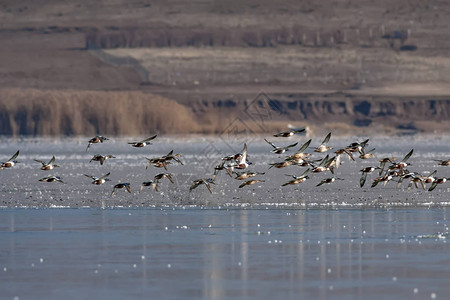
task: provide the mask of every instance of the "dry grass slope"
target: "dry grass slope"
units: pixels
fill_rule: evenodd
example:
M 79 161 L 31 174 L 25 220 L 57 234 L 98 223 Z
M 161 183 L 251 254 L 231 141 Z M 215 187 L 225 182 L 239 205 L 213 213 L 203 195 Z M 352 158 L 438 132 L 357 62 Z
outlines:
M 182 105 L 168 99 L 155 95 L 138 92 L 67 91 L 24 89 L 3 89 L 0 94 L 0 135 L 48 135 L 52 136 L 61 135 L 92 135 L 96 134 L 123 135 L 145 135 L 151 133 L 176 133 L 199 132 L 200 128 L 192 112 Z

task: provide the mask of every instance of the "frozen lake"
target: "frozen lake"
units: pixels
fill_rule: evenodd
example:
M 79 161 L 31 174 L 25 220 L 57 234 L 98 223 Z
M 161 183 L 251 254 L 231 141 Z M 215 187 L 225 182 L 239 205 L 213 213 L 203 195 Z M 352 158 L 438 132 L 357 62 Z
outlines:
M 140 138 L 121 139 L 113 138 L 101 144 L 93 144 L 86 153 L 87 139 L 31 139 L 17 140 L 3 139 L 0 145 L 0 161 L 6 161 L 19 149 L 18 164 L 9 169 L 0 170 L 0 207 L 97 207 L 101 208 L 116 207 L 163 207 L 167 206 L 226 207 L 292 207 L 297 208 L 320 207 L 340 207 L 447 206 L 450 202 L 450 181 L 439 185 L 432 191 L 407 187 L 410 179 L 406 179 L 399 188 L 394 181 L 371 188 L 372 181 L 378 174 L 368 174 L 365 186 L 360 188 L 361 168 L 380 165 L 379 160 L 384 157 L 394 157 L 398 162 L 413 148 L 414 152 L 408 162 L 410 171 L 426 176 L 436 170 L 436 177 L 450 177 L 450 166 L 439 166 L 435 160 L 450 159 L 450 137 L 385 137 L 371 138 L 367 150 L 374 148 L 375 157 L 363 160 L 356 156 L 355 162 L 343 157 L 341 167 L 336 170 L 334 176 L 342 179 L 331 184 L 317 185 L 321 180 L 334 175 L 329 172 L 309 174 L 310 178 L 303 183 L 283 187 L 282 184 L 292 179 L 289 175 L 301 175 L 307 167 L 293 166 L 282 168 L 270 168 L 270 164 L 283 161 L 287 154 L 294 153 L 308 138 L 304 136 L 286 138 L 266 137 L 281 147 L 298 141 L 299 144 L 290 151 L 280 155 L 269 152 L 273 148 L 263 140 L 264 136 L 247 136 L 243 137 L 157 137 L 150 146 L 135 149 L 126 143 Z M 215 185 L 211 185 L 212 195 L 203 184 L 189 194 L 189 187 L 195 179 L 212 177 L 215 166 L 221 162 L 221 158 L 242 151 L 244 143 L 248 144 L 249 159 L 253 164 L 248 168 L 253 171 L 266 173 L 253 178 L 265 181 L 239 189 L 242 181 L 231 178 L 223 170 L 217 177 Z M 140 185 L 166 170 L 152 166 L 146 169 L 147 158 L 164 156 L 172 150 L 182 155 L 181 159 L 184 165 L 170 164 L 167 171 L 173 175 L 174 185 L 165 178 L 160 181 L 158 193 L 147 186 L 139 193 Z M 333 151 L 356 141 L 361 141 L 368 137 L 332 137 L 329 143 L 334 149 L 326 153 L 315 153 L 309 148 L 313 160 L 319 160 L 329 153 L 330 157 L 334 155 Z M 49 161 L 54 154 L 59 167 L 49 171 L 39 170 L 41 164 L 34 160 Z M 100 177 L 109 172 L 111 181 L 99 186 L 91 184 L 92 180 L 82 174 Z M 123 189 L 110 196 L 114 185 L 120 182 L 130 182 L 132 194 L 128 193 Z M 94 154 L 115 155 L 102 165 L 95 161 L 89 162 Z M 65 184 L 57 182 L 40 182 L 39 179 L 50 175 L 60 176 Z M 314 137 L 310 147 L 317 147 L 324 137 Z
M 446 299 L 450 293 L 449 278 L 450 247 L 447 242 L 449 210 L 445 208 L 432 208 L 298 209 L 178 209 L 5 209 L 0 211 L 0 299 L 260 299 Z

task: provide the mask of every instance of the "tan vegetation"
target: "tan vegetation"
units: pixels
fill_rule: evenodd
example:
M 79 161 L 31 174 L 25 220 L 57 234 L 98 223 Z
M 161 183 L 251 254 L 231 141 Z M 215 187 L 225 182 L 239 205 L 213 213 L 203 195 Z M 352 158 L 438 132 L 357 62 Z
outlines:
M 192 112 L 182 105 L 168 99 L 159 96 L 137 92 L 110 92 L 88 91 L 60 91 L 50 90 L 44 91 L 33 89 L 3 89 L 0 95 L 0 134 L 7 135 L 74 135 L 92 135 L 97 134 L 122 135 L 147 135 L 151 133 L 176 133 L 199 132 L 199 127 Z

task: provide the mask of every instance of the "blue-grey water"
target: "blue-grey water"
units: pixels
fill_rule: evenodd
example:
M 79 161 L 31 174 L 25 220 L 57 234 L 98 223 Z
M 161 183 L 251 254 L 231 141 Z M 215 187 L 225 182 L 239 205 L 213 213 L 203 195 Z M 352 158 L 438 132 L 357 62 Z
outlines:
M 0 299 L 221 299 L 447 299 L 450 294 L 450 248 L 447 242 L 449 209 L 443 208 L 401 208 L 389 209 L 375 208 L 353 209 L 181 209 L 4 209 L 0 211 Z

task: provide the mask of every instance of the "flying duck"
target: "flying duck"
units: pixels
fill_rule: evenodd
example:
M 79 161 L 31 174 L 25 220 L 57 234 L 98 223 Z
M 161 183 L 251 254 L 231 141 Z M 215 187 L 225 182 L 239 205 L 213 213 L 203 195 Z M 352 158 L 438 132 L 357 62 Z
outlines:
M 171 162 L 166 161 L 166 159 L 162 158 L 154 158 L 150 159 L 146 157 L 146 158 L 148 161 L 146 165 L 146 169 L 148 169 L 152 164 L 156 167 L 164 167 L 165 170 L 167 170 L 167 165 Z
M 320 166 L 315 167 L 311 162 L 311 166 L 313 167 L 312 172 L 315 173 L 323 172 L 329 170 L 330 170 L 331 173 L 334 173 L 334 168 L 331 164 L 335 162 L 335 156 L 331 158 L 329 158 L 329 155 L 326 155 L 322 160 L 319 165 Z
M 293 177 L 293 179 L 283 184 L 282 185 L 282 186 L 293 185 L 300 183 L 302 183 L 308 179 L 309 179 L 309 176 L 305 175 L 310 171 L 309 167 L 308 169 L 304 171 L 304 173 L 300 176 L 290 175 L 286 175 Z
M 336 180 L 345 180 L 341 178 L 332 177 L 330 178 L 326 178 L 320 181 L 316 186 L 320 186 L 326 183 L 327 184 L 329 184 L 335 181 Z
M 378 177 L 374 179 L 371 186 L 372 188 L 379 184 L 377 183 L 384 182 L 384 186 L 386 185 L 388 181 L 390 181 L 393 177 L 393 175 L 389 173 L 383 176 Z
M 55 168 L 55 167 L 59 167 L 58 165 L 54 164 L 55 160 L 55 156 L 54 155 L 48 163 L 43 162 L 45 161 L 35 159 L 35 161 L 41 163 L 42 165 L 40 169 L 43 170 L 51 170 Z
M 400 170 L 407 167 L 408 165 L 406 161 L 410 158 L 413 153 L 414 149 L 413 149 L 409 152 L 408 152 L 402 160 L 403 161 L 396 163 L 395 161 L 389 168 L 389 170 L 397 169 L 401 169 Z
M 17 163 L 16 158 L 17 158 L 19 154 L 19 149 L 9 160 L 0 164 L 0 169 L 6 168 L 10 168 L 14 166 Z
M 112 197 L 117 189 L 127 188 L 126 189 L 130 194 L 131 192 L 130 183 L 119 183 L 115 185 L 114 184 L 113 190 L 110 195 L 110 197 Z
M 256 183 L 264 182 L 264 180 L 252 179 L 254 180 L 248 180 L 244 182 L 240 185 L 239 184 L 239 188 L 242 188 L 249 185 L 252 185 Z
M 352 153 L 346 148 L 342 148 L 335 151 L 336 157 L 336 168 L 339 168 L 341 164 L 341 157 L 343 154 L 347 154 L 349 159 L 355 161 L 355 160 Z
M 60 177 L 51 175 L 51 176 L 46 177 L 39 179 L 39 181 L 46 182 L 57 182 L 64 183 Z
M 230 177 L 232 177 L 232 171 L 231 171 L 233 167 L 230 165 L 225 166 L 226 160 L 222 160 L 220 164 L 216 166 L 215 165 L 214 172 L 214 179 L 218 175 L 220 171 L 225 170 Z
M 380 164 L 380 168 L 378 169 L 380 169 L 379 173 L 380 177 L 382 173 L 383 173 L 385 165 L 389 162 L 390 163 L 394 163 L 394 158 L 384 157 L 386 158 L 383 158 L 379 160 Z
M 275 144 L 271 142 L 266 139 L 263 139 L 275 149 L 271 150 L 272 153 L 281 154 L 289 150 L 289 148 L 294 147 L 298 144 L 298 142 L 287 146 L 285 147 L 279 147 L 275 145 Z
M 366 152 L 363 147 L 362 150 L 362 151 L 359 157 L 359 158 L 363 159 L 367 159 L 371 158 L 375 156 L 372 152 L 375 151 L 375 148 L 372 149 Z
M 360 187 L 363 187 L 366 181 L 367 175 L 368 173 L 372 173 L 373 172 L 377 169 L 380 169 L 380 167 L 366 167 L 360 170 L 361 173 L 362 171 L 362 175 L 360 179 Z
M 235 155 L 236 163 L 236 165 L 233 165 L 234 168 L 239 169 L 244 169 L 248 167 L 248 166 L 252 163 L 247 161 L 247 155 L 248 157 L 247 150 L 247 146 L 245 142 L 244 145 L 242 152 Z
M 174 160 L 180 164 L 183 165 L 182 161 L 179 159 L 181 156 L 181 154 L 173 154 L 173 150 L 171 151 L 166 155 L 161 158 L 164 159 L 166 161 Z
M 91 184 L 100 185 L 106 182 L 111 180 L 107 178 L 110 174 L 110 172 L 108 172 L 108 173 L 99 178 L 99 177 L 89 175 L 85 174 L 83 175 L 90 178 L 93 180 Z
M 159 179 L 160 180 L 163 178 L 167 178 L 173 185 L 174 181 L 172 175 L 173 174 L 167 173 L 161 173 L 154 176 L 154 181 L 158 183 L 159 183 Z
M 298 151 L 293 154 L 291 154 L 288 158 L 294 159 L 295 160 L 299 159 L 303 159 L 310 156 L 310 154 L 304 152 L 309 146 L 312 140 L 310 139 L 301 146 Z
M 157 193 L 158 191 L 158 182 L 150 181 L 146 181 L 148 182 L 143 182 L 140 188 L 139 193 L 141 193 L 144 188 L 145 187 L 149 186 L 153 189 L 151 190 L 156 190 Z
M 286 131 L 281 132 L 273 135 L 275 137 L 290 137 L 294 135 L 295 134 L 303 132 L 307 129 L 304 128 L 300 128 L 302 129 L 293 129 Z
M 288 166 L 294 165 L 298 164 L 294 161 L 292 160 L 287 160 L 280 162 L 272 163 L 268 164 L 270 165 L 269 169 L 273 167 L 278 168 L 284 168 Z
M 347 149 L 351 152 L 360 152 L 358 153 L 363 154 L 364 149 L 367 144 L 368 144 L 369 140 L 370 139 L 367 139 L 360 143 L 358 142 L 351 143 L 348 147 L 347 145 L 346 149 Z
M 321 144 L 316 148 L 315 148 L 314 152 L 321 152 L 319 153 L 325 152 L 333 148 L 328 146 L 327 145 L 331 137 L 331 132 L 327 134 L 327 135 Z
M 450 166 L 450 159 L 446 160 L 434 160 L 434 161 L 438 162 L 438 165 L 445 166 Z
M 89 163 L 93 161 L 99 161 L 102 166 L 106 160 L 112 158 L 116 158 L 115 156 L 111 155 L 103 155 L 97 154 L 93 156 L 89 162 Z
M 418 187 L 419 189 L 418 183 L 420 183 L 423 190 L 425 190 L 425 181 L 423 176 L 416 175 L 411 178 L 409 183 L 408 186 L 408 190 L 409 190 L 413 187 L 413 183 L 417 189 Z
M 96 136 L 92 138 L 88 141 L 88 147 L 87 145 L 86 152 L 87 152 L 92 144 L 99 143 L 103 143 L 103 141 L 108 140 L 109 140 L 108 138 L 101 136 Z
M 449 179 L 444 177 L 442 178 L 436 178 L 432 183 L 429 189 L 427 190 L 430 191 L 431 191 L 435 189 L 438 184 L 440 184 L 444 183 Z
M 263 172 L 263 173 L 248 171 L 244 172 L 232 172 L 236 175 L 235 179 L 239 180 L 243 180 L 247 179 L 251 177 L 255 177 L 257 175 L 262 175 L 266 174 Z
M 138 142 L 131 142 L 127 143 L 134 147 L 144 147 L 152 143 L 150 142 L 158 136 L 156 135 L 153 136 Z
M 427 176 L 424 176 L 423 178 L 425 183 L 432 183 L 435 179 L 434 175 L 435 176 L 437 172 L 437 170 L 435 170 Z
M 194 180 L 191 186 L 190 187 L 189 192 L 190 192 L 194 189 L 203 184 L 207 187 L 211 194 L 212 192 L 210 185 L 211 184 L 215 184 L 214 180 L 211 178 L 207 178 L 209 179 L 200 179 Z

